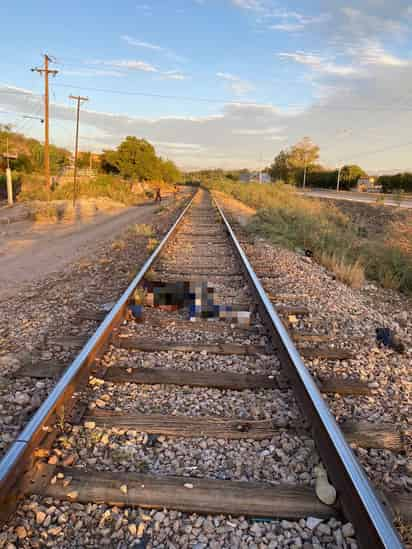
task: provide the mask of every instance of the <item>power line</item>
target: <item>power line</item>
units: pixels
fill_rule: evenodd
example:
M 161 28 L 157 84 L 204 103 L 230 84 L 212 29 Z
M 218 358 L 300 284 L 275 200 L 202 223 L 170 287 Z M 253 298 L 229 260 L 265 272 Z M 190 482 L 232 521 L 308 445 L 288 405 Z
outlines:
M 375 107 L 359 107 L 340 105 L 333 106 L 329 105 L 314 104 L 310 105 L 305 104 L 279 103 L 274 104 L 255 101 L 248 101 L 232 100 L 220 98 L 211 98 L 191 96 L 183 96 L 144 92 L 92 87 L 88 86 L 81 86 L 73 84 L 55 83 L 53 87 L 59 87 L 67 89 L 76 89 L 117 95 L 145 97 L 159 99 L 196 102 L 215 104 L 264 107 L 280 107 L 301 110 L 311 110 L 357 112 L 412 112 L 412 106 L 405 105 L 401 106 L 385 105 L 378 105 Z M 0 94 L 15 94 L 16 90 L 4 90 L 0 89 Z
M 54 85 L 56 87 L 69 88 L 95 92 L 129 96 L 137 96 L 160 99 L 167 99 L 183 101 L 202 102 L 216 104 L 223 104 L 247 106 L 274 106 L 267 103 L 252 101 L 243 101 L 200 97 L 171 95 L 134 91 L 121 90 L 117 89 L 100 88 L 59 83 Z M 279 106 L 300 109 L 316 109 L 334 111 L 364 111 L 368 112 L 383 111 L 412 111 L 412 106 L 397 107 L 389 106 L 378 106 L 374 108 L 368 107 L 354 107 L 339 105 L 334 107 L 319 105 L 306 105 L 279 103 L 275 103 L 275 107 Z

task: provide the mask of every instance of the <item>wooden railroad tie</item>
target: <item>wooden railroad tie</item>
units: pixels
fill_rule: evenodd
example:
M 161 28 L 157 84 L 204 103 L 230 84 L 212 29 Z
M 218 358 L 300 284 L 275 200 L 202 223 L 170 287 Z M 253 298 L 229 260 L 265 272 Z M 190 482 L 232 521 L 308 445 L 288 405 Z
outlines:
M 282 423 L 276 423 L 276 419 L 272 420 L 259 420 L 239 418 L 224 418 L 220 417 L 149 414 L 142 414 L 131 412 L 117 412 L 97 409 L 83 417 L 86 421 L 95 423 L 98 427 L 113 428 L 125 428 L 147 433 L 175 437 L 185 437 L 189 438 L 204 437 L 220 438 L 232 440 L 245 439 L 260 440 L 269 439 L 286 429 L 289 433 L 301 433 L 305 430 L 300 424 L 291 422 L 286 426 Z M 409 431 L 397 431 L 392 424 L 375 424 L 368 422 L 350 422 L 339 425 L 348 442 L 366 449 L 385 449 L 400 453 L 405 450 L 404 437 L 411 434 Z
M 133 337 L 118 337 L 112 339 L 113 344 L 119 347 L 127 349 L 135 349 L 144 352 L 178 352 L 207 353 L 221 355 L 252 355 L 273 354 L 269 347 L 249 344 L 222 343 L 218 342 L 208 344 L 194 343 L 183 343 L 165 342 Z
M 243 278 L 243 274 L 238 271 L 229 271 L 225 272 L 219 271 L 214 271 L 210 269 L 204 270 L 197 270 L 195 268 L 188 271 L 182 269 L 176 270 L 165 270 L 160 272 L 158 271 L 153 274 L 158 277 L 177 276 L 187 278 L 192 278 L 196 276 L 221 277 L 227 277 L 232 278 L 234 277 L 239 278 Z
M 157 327 L 172 327 L 181 330 L 193 331 L 216 332 L 220 333 L 225 329 L 230 330 L 232 334 L 237 332 L 240 333 L 254 333 L 263 335 L 264 331 L 255 326 L 244 326 L 222 319 L 206 320 L 200 319 L 193 321 L 176 319 L 172 318 L 149 318 L 150 325 Z M 76 322 L 87 320 L 99 322 L 103 321 L 105 316 L 109 313 L 97 311 L 80 311 L 75 318 Z M 248 311 L 254 306 L 247 303 L 233 304 L 233 310 Z
M 162 352 L 166 351 L 183 352 L 193 352 L 197 353 L 204 352 L 212 354 L 229 355 L 266 355 L 276 353 L 276 349 L 271 350 L 269 346 L 250 345 L 230 343 L 222 343 L 218 342 L 206 344 L 195 343 L 191 344 L 169 343 L 132 337 L 119 337 L 113 338 L 113 344 L 122 348 L 139 350 L 143 352 Z M 346 360 L 354 357 L 354 353 L 350 350 L 325 347 L 326 348 L 301 348 L 299 351 L 303 358 L 309 360 L 319 359 L 334 360 Z
M 83 417 L 86 422 L 94 422 L 96 426 L 109 428 L 113 427 L 131 429 L 141 432 L 176 437 L 194 438 L 201 437 L 221 438 L 231 440 L 246 439 L 261 440 L 270 438 L 286 427 L 282 425 L 276 425 L 276 421 L 268 420 L 258 420 L 238 418 L 229 418 L 202 416 L 186 416 L 154 414 L 143 414 L 131 412 L 117 412 L 102 410 L 94 410 Z
M 300 347 L 299 352 L 302 357 L 307 360 L 323 359 L 324 360 L 349 360 L 355 358 L 356 354 L 352 351 L 347 349 L 331 348 L 327 347 L 311 348 L 304 348 Z
M 233 390 L 274 389 L 281 389 L 285 387 L 286 382 L 280 380 L 278 375 L 254 374 L 244 374 L 210 371 L 188 371 L 164 368 L 127 368 L 121 367 L 110 367 L 107 371 L 105 380 L 118 383 L 127 382 L 143 384 L 170 384 L 182 386 L 204 387 Z M 345 380 L 332 377 L 319 382 L 321 392 L 356 395 L 371 395 L 373 391 L 366 383 L 359 380 Z
M 167 508 L 193 513 L 242 515 L 256 517 L 265 517 L 300 518 L 304 516 L 315 516 L 321 518 L 328 518 L 337 514 L 335 509 L 320 502 L 312 487 L 275 485 L 253 482 L 229 481 L 185 477 L 155 476 L 132 473 L 104 472 L 74 468 L 56 468 L 50 465 L 43 464 L 39 469 L 33 483 L 28 486 L 26 493 L 85 503 L 92 501 L 114 505 L 138 506 L 145 508 Z M 71 478 L 70 485 L 64 486 L 64 481 L 60 480 L 52 484 L 47 480 L 62 472 L 65 478 Z
M 263 374 L 243 374 L 209 371 L 196 372 L 164 368 L 130 368 L 113 366 L 108 369 L 105 378 L 108 382 L 119 383 L 127 382 L 141 384 L 169 384 L 181 386 L 203 387 L 232 390 L 263 389 L 284 389 L 287 384 L 285 380 L 280 380 L 278 375 L 274 376 Z M 321 392 L 346 395 L 371 395 L 373 391 L 366 382 L 354 379 L 344 379 L 337 377 L 331 377 L 317 381 Z M 53 378 L 61 375 L 67 366 L 55 361 L 45 361 L 34 364 L 27 364 L 21 367 L 16 373 L 16 377 Z
M 326 519 L 338 515 L 337 508 L 320 503 L 312 486 L 293 485 L 273 485 L 265 483 L 166 476 L 154 476 L 135 473 L 107 472 L 71 467 L 57 467 L 46 464 L 39 464 L 35 476 L 26 487 L 25 495 L 39 495 L 43 497 L 82 503 L 94 502 L 112 505 L 162 509 L 167 508 L 189 513 L 241 515 L 251 517 L 297 519 L 310 516 Z M 401 516 L 405 521 L 412 520 L 412 494 L 391 492 L 379 495 L 393 516 Z M 62 477 L 51 484 L 51 478 L 56 478 L 60 472 Z M 67 477 L 71 479 L 70 483 L 64 482 Z
M 211 320 L 197 319 L 195 321 L 160 318 L 150 318 L 148 321 L 150 326 L 168 328 L 168 327 L 176 329 L 181 333 L 194 331 L 209 332 L 221 334 L 225 332 L 225 330 L 229 330 L 231 334 L 239 335 L 250 334 L 250 333 L 264 335 L 264 331 L 256 326 L 238 324 L 232 321 L 234 319 L 215 319 Z M 241 311 L 250 311 L 251 306 L 242 303 L 242 306 L 237 307 L 233 306 L 234 310 Z
M 291 306 L 281 305 L 281 306 L 274 307 L 278 313 L 283 316 L 288 316 L 292 315 L 297 316 L 306 316 L 310 314 L 310 310 L 307 307 L 303 306 Z

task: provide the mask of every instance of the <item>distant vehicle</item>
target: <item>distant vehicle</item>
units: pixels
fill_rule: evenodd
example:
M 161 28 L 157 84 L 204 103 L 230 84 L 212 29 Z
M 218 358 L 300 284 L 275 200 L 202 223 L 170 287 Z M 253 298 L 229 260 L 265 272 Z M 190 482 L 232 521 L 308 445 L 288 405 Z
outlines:
M 357 186 L 357 190 L 360 192 L 381 192 L 382 190 L 382 186 L 377 183 L 378 179 L 375 177 L 369 176 L 365 176 L 367 177 L 362 177 L 358 179 Z

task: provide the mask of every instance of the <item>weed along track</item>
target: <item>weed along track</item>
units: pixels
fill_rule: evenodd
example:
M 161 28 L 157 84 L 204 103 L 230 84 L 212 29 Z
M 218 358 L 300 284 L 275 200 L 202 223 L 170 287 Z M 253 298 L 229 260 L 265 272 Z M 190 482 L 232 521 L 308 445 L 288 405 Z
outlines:
M 411 516 L 408 494 L 378 494 L 373 490 L 347 443 L 367 444 L 381 435 L 356 423 L 340 431 L 320 393 L 364 394 L 364 385 L 335 378 L 313 380 L 261 285 L 225 216 L 208 192 L 200 190 L 77 357 L 0 464 L 1 515 L 5 543 L 13 537 L 23 547 L 248 547 L 337 547 L 394 548 L 402 546 L 391 521 L 391 514 Z

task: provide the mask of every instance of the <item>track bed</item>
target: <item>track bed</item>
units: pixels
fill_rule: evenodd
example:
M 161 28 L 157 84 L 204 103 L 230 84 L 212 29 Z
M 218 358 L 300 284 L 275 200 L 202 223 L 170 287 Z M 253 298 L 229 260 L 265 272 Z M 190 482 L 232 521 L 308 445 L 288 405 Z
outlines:
M 356 531 L 350 522 L 349 498 L 337 483 L 338 498 L 327 504 L 319 491 L 320 468 L 329 473 L 331 482 L 352 473 L 350 463 L 339 469 L 346 445 L 339 456 L 330 456 L 333 443 L 325 437 L 315 415 L 322 413 L 322 403 L 305 404 L 305 396 L 285 367 L 285 350 L 282 335 L 276 345 L 255 295 L 226 227 L 209 194 L 201 190 L 154 262 L 148 263 L 138 298 L 145 303 L 142 321 L 134 319 L 128 309 L 131 293 L 111 319 L 104 321 L 111 334 L 102 336 L 101 350 L 85 353 L 70 392 L 59 398 L 44 423 L 41 443 L 28 440 L 32 467 L 20 468 L 19 487 L 26 497 L 2 534 L 4 540 L 18 539 L 22 547 L 99 547 L 294 547 L 362 547 L 372 524 L 365 524 L 365 531 Z M 309 380 L 307 389 L 320 399 L 320 392 L 349 394 L 369 390 L 360 383 L 346 383 L 337 377 Z M 183 306 L 156 304 L 156 288 L 185 283 L 197 297 Z M 360 446 L 372 443 L 360 425 L 346 427 L 345 436 Z M 376 518 L 383 521 L 388 539 L 397 540 L 377 500 Z M 394 494 L 387 497 L 393 509 L 400 513 L 407 508 L 406 500 Z M 376 496 L 367 484 L 361 488 L 372 499 Z M 198 316 L 206 310 L 215 317 L 206 319 Z

